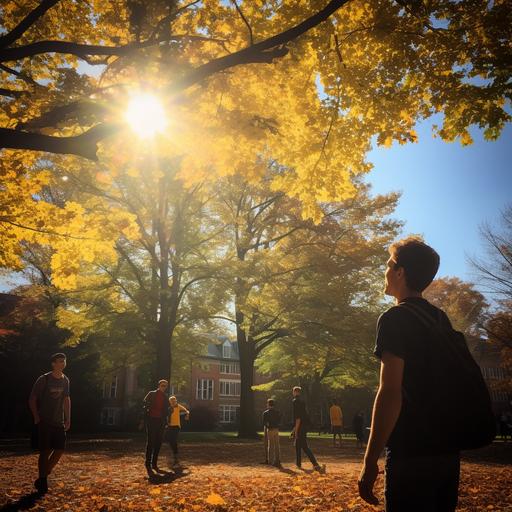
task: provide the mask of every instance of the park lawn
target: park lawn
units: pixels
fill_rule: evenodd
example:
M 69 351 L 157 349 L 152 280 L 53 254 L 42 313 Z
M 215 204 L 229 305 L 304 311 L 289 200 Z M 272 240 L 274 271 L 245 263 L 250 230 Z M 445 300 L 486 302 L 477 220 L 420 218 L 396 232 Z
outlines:
M 365 504 L 358 498 L 356 481 L 364 451 L 355 448 L 355 441 L 347 440 L 343 449 L 333 449 L 329 439 L 311 437 L 310 443 L 320 462 L 327 465 L 327 474 L 321 475 L 311 471 L 309 462 L 303 461 L 304 472 L 294 468 L 293 446 L 286 438 L 281 439 L 283 470 L 263 465 L 262 441 L 237 440 L 236 435 L 228 433 L 212 433 L 206 436 L 202 433 L 184 434 L 181 452 L 184 469 L 182 473 L 170 473 L 158 482 L 150 483 L 143 467 L 143 440 L 140 436 L 125 439 L 79 440 L 70 443 L 68 451 L 49 480 L 50 492 L 42 498 L 33 494 L 32 483 L 36 476 L 37 455 L 23 451 L 2 451 L 0 459 L 0 510 L 29 510 L 98 512 L 129 511 L 238 511 L 242 512 L 301 511 L 360 511 L 383 510 Z M 459 511 L 512 511 L 512 444 L 497 443 L 493 447 L 474 453 L 463 461 Z M 163 446 L 160 466 L 166 468 L 170 448 Z M 376 485 L 377 496 L 382 500 L 382 477 Z

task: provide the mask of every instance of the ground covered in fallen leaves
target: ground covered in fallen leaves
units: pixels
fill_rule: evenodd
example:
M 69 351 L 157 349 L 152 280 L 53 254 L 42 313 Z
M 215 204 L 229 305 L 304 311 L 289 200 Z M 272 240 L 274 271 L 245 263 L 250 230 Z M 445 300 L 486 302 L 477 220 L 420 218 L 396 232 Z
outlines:
M 155 481 L 149 481 L 143 465 L 143 440 L 141 436 L 98 439 L 75 438 L 70 441 L 67 452 L 49 480 L 50 493 L 42 497 L 33 492 L 33 482 L 37 475 L 37 455 L 26 450 L 24 440 L 0 442 L 0 511 L 19 510 L 106 512 L 123 511 L 223 511 L 227 512 L 308 511 L 383 511 L 382 478 L 377 482 L 376 491 L 382 505 L 374 508 L 358 499 L 356 482 L 363 453 L 352 440 L 346 440 L 343 448 L 333 448 L 328 439 L 312 437 L 310 445 L 321 463 L 326 465 L 326 473 L 322 475 L 311 471 L 309 462 L 303 462 L 303 472 L 295 469 L 293 448 L 289 440 L 281 438 L 283 470 L 263 465 L 262 441 L 239 441 L 234 438 L 216 439 L 189 435 L 180 446 L 184 470 L 163 474 Z M 491 447 L 472 453 L 462 461 L 459 511 L 512 511 L 512 444 L 496 443 Z M 160 466 L 168 470 L 169 447 L 163 445 Z

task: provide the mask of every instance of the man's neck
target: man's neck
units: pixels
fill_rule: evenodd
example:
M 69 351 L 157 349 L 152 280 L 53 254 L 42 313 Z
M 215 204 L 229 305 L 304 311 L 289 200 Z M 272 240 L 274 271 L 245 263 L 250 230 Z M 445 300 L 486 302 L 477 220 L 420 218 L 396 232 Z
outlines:
M 62 378 L 63 374 L 62 370 L 52 370 L 52 372 L 51 373 L 54 378 L 58 378 L 56 379 Z
M 395 295 L 395 300 L 397 305 L 398 304 L 404 301 L 405 299 L 410 298 L 422 298 L 422 293 L 420 292 L 408 290 L 404 290 L 404 291 Z

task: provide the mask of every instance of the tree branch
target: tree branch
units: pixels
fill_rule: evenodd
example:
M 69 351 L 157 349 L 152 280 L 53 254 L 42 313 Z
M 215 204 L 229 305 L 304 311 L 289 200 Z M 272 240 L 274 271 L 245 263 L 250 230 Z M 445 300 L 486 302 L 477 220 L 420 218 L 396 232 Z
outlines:
M 44 0 L 33 10 L 13 29 L 8 33 L 0 37 L 0 48 L 4 48 L 15 42 L 17 40 L 36 22 L 52 7 L 60 0 Z
M 252 29 L 248 21 L 244 15 L 236 0 L 231 0 L 234 5 L 238 13 L 247 27 L 249 32 L 249 44 L 252 46 L 254 44 L 253 35 Z
M 110 135 L 120 130 L 120 125 L 112 123 L 102 123 L 93 127 L 81 135 L 68 137 L 62 137 L 50 136 L 11 129 L 4 128 L 0 128 L 0 133 L 1 147 L 7 148 L 24 149 L 61 154 L 74 154 L 95 161 L 97 160 L 97 144 Z
M 257 63 L 272 63 L 274 59 L 281 58 L 287 54 L 288 50 L 284 45 L 297 38 L 324 21 L 333 13 L 351 0 L 331 0 L 325 7 L 307 19 L 295 26 L 283 32 L 242 50 L 213 60 L 196 68 L 182 78 L 170 85 L 168 89 L 171 93 L 175 94 L 188 88 L 221 71 L 244 64 Z M 55 137 L 29 133 L 5 128 L 0 128 L 1 147 L 6 148 L 46 151 L 54 153 L 73 154 L 97 161 L 96 151 L 98 142 L 109 135 L 120 129 L 120 125 L 104 124 L 97 125 L 78 137 Z M 86 46 L 90 48 L 94 45 L 78 45 L 73 46 Z M 69 45 L 74 43 L 56 42 Z M 109 51 L 113 51 L 111 46 Z
M 110 56 L 125 56 L 137 50 L 156 45 L 163 42 L 188 40 L 192 40 L 225 43 L 223 40 L 213 39 L 202 36 L 188 35 L 170 35 L 148 40 L 141 42 L 134 42 L 119 46 L 90 45 L 58 40 L 50 40 L 40 41 L 22 46 L 0 49 L 0 62 L 14 61 L 28 57 L 46 53 L 54 53 L 74 55 L 86 61 L 92 55 L 97 56 L 101 55 Z

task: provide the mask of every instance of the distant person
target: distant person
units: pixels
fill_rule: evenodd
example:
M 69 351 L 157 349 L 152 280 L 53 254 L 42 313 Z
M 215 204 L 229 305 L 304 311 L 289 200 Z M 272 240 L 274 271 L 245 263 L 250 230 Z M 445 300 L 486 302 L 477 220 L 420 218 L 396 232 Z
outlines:
M 41 493 L 46 493 L 48 489 L 47 479 L 59 461 L 65 451 L 66 433 L 70 428 L 71 420 L 70 382 L 67 376 L 62 373 L 66 366 L 66 356 L 62 352 L 51 355 L 51 363 L 52 371 L 41 375 L 35 382 L 29 398 L 29 406 L 33 416 L 34 423 L 37 427 L 37 437 L 39 453 L 38 464 L 39 475 L 34 484 L 35 488 Z
M 333 435 L 333 446 L 336 447 L 336 437 L 339 436 L 339 447 L 342 448 L 342 439 L 343 417 L 342 410 L 338 403 L 337 399 L 333 399 L 332 404 L 329 410 L 330 419 L 331 427 L 331 432 Z
M 143 404 L 144 420 L 147 438 L 145 460 L 146 469 L 150 478 L 153 474 L 153 471 L 159 471 L 158 464 L 158 459 L 169 409 L 168 404 L 168 399 L 166 393 L 168 386 L 168 381 L 162 378 L 158 383 L 158 388 L 148 392 L 144 399 Z
M 358 411 L 354 416 L 352 424 L 353 426 L 353 430 L 356 436 L 356 448 L 363 448 L 365 439 L 364 432 L 364 415 L 363 411 Z
M 281 419 L 281 414 L 275 407 L 275 403 L 273 399 L 267 399 L 267 408 L 263 414 L 263 420 L 264 432 L 266 463 L 270 463 L 276 467 L 281 467 L 280 456 L 279 427 Z
M 292 389 L 293 399 L 292 403 L 293 409 L 294 427 L 291 434 L 292 438 L 294 439 L 296 452 L 296 467 L 302 470 L 301 457 L 302 450 L 307 455 L 313 466 L 316 471 L 323 472 L 324 468 L 319 465 L 314 455 L 308 445 L 307 438 L 307 433 L 311 425 L 311 421 L 307 412 L 305 404 L 301 398 L 301 387 L 296 386 Z
M 472 357 L 462 334 L 454 331 L 446 314 L 422 297 L 422 293 L 432 282 L 438 270 L 440 259 L 436 251 L 417 238 L 410 237 L 391 245 L 385 273 L 385 294 L 395 298 L 396 304 L 380 316 L 377 323 L 375 355 L 381 359 L 380 382 L 374 405 L 370 435 L 359 480 L 359 494 L 366 501 L 375 505 L 378 501 L 373 494 L 373 487 L 378 474 L 378 458 L 386 446 L 385 487 L 386 512 L 452 512 L 457 507 L 460 466 L 460 451 L 461 447 L 474 448 L 493 442 L 495 423 L 488 391 L 478 366 Z
M 173 465 L 175 466 L 179 465 L 178 452 L 178 439 L 181 426 L 181 412 L 185 413 L 185 420 L 189 420 L 190 413 L 184 405 L 179 404 L 175 396 L 171 396 L 169 399 L 170 410 L 168 426 L 169 443 L 173 454 Z

